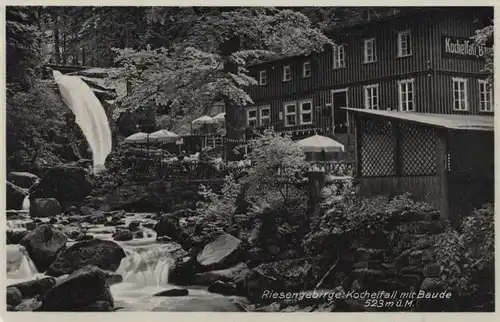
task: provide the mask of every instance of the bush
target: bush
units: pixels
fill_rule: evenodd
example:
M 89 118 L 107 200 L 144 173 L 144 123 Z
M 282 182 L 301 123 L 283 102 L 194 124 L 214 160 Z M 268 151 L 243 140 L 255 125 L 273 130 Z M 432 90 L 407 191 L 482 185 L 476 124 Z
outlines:
M 446 286 L 456 294 L 463 299 L 462 305 L 468 305 L 459 309 L 466 310 L 494 310 L 494 209 L 491 204 L 487 204 L 469 216 L 462 219 L 460 232 L 449 227 L 443 234 L 438 236 L 434 247 L 435 257 L 443 270 L 441 277 Z

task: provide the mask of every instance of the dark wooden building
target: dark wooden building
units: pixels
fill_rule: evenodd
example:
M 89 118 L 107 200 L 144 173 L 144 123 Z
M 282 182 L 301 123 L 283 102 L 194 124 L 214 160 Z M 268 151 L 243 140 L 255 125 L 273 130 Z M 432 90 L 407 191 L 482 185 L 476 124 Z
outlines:
M 493 15 L 493 7 L 464 7 L 460 8 L 434 8 L 416 9 L 404 14 L 340 29 L 332 30 L 329 34 L 337 46 L 327 48 L 324 52 L 307 56 L 293 57 L 250 66 L 250 73 L 260 83 L 248 89 L 255 104 L 241 109 L 249 127 L 271 126 L 277 131 L 287 131 L 307 135 L 315 131 L 335 137 L 343 143 L 354 143 L 349 133 L 353 133 L 349 112 L 341 107 L 423 113 L 476 115 L 493 116 L 493 102 L 492 91 L 485 81 L 487 76 L 482 70 L 484 66 L 484 54 L 493 48 L 475 46 L 470 38 L 479 29 L 490 23 Z
M 414 200 L 427 202 L 439 209 L 443 220 L 449 220 L 456 225 L 460 218 L 471 214 L 472 210 L 494 200 L 494 123 L 492 117 L 480 115 L 453 115 L 426 113 L 408 113 L 397 111 L 389 111 L 358 109 L 348 109 L 354 116 L 356 144 L 356 171 L 360 184 L 359 194 L 364 195 L 386 195 L 390 197 L 407 192 L 411 193 Z

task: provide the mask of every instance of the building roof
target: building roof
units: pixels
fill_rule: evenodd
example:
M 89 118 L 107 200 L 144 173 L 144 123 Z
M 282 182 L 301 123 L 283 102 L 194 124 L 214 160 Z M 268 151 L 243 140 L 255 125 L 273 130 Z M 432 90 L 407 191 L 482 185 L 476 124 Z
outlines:
M 344 108 L 345 110 L 368 115 L 396 119 L 408 122 L 424 124 L 444 128 L 456 130 L 492 131 L 494 131 L 494 116 L 474 115 L 439 114 L 407 112 L 379 110 L 371 110 L 355 108 Z

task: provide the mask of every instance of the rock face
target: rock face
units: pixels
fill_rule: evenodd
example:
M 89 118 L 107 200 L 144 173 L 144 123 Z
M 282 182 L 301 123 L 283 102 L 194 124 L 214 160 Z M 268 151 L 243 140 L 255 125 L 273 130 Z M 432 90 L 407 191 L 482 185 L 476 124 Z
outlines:
M 58 200 L 60 204 L 64 207 L 68 204 L 82 202 L 92 192 L 92 183 L 88 180 L 86 170 L 80 167 L 67 167 L 61 166 L 52 168 L 46 171 L 39 182 L 39 183 L 30 188 L 30 198 L 54 198 Z
M 114 301 L 108 285 L 106 281 L 107 273 L 95 266 L 86 266 L 74 272 L 67 278 L 55 286 L 46 293 L 43 299 L 40 311 L 85 311 L 88 306 L 91 306 L 100 301 L 108 303 L 111 308 L 114 307 Z
M 19 186 L 19 187 L 28 189 L 35 184 L 38 179 L 39 181 L 39 177 L 35 175 L 28 172 L 10 172 L 7 176 L 7 180 L 15 185 Z
M 35 297 L 42 296 L 50 289 L 56 284 L 56 279 L 52 277 L 47 277 L 43 278 L 25 282 L 12 285 L 8 287 L 13 287 L 19 290 L 21 294 L 23 299 L 33 298 Z
M 14 184 L 7 181 L 6 183 L 6 187 L 7 209 L 21 210 L 23 201 L 28 194 L 20 187 Z
M 61 214 L 62 210 L 60 205 L 58 201 L 54 198 L 39 198 L 31 200 L 30 207 L 30 217 L 52 217 Z
M 48 268 L 46 273 L 47 275 L 57 277 L 62 275 L 69 274 L 87 265 L 94 265 L 102 269 L 110 271 L 116 271 L 122 260 L 126 255 L 124 251 L 119 245 L 114 242 L 110 241 L 96 239 L 92 239 L 74 244 L 59 254 L 59 255 L 52 265 Z
M 198 254 L 197 259 L 198 263 L 206 270 L 221 269 L 225 268 L 233 264 L 237 263 L 242 252 L 242 242 L 238 239 L 228 234 L 222 234 L 212 242 L 205 246 L 203 250 Z
M 55 229 L 50 224 L 42 224 L 32 231 L 21 240 L 21 245 L 25 247 L 31 259 L 39 272 L 44 272 L 55 260 L 59 251 L 66 245 L 67 240 L 67 236 L 60 231 Z
M 141 209 L 141 205 L 148 204 L 149 193 L 146 185 L 124 185 L 119 187 L 105 196 L 101 208 L 101 210 L 105 211 L 118 210 L 122 209 L 127 210 Z

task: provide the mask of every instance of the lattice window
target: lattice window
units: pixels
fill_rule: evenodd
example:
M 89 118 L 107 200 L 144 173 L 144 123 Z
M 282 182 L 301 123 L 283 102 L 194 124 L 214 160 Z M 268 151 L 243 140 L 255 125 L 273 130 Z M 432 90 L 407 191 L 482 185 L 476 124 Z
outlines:
M 396 142 L 390 122 L 384 121 L 379 122 L 371 121 L 361 121 L 361 132 L 361 176 L 365 177 L 382 176 L 392 176 L 396 174 L 395 159 Z
M 400 145 L 402 169 L 402 176 L 415 176 L 432 175 L 436 173 L 436 134 L 433 128 L 421 127 L 410 124 L 400 124 L 399 127 L 401 138 Z

